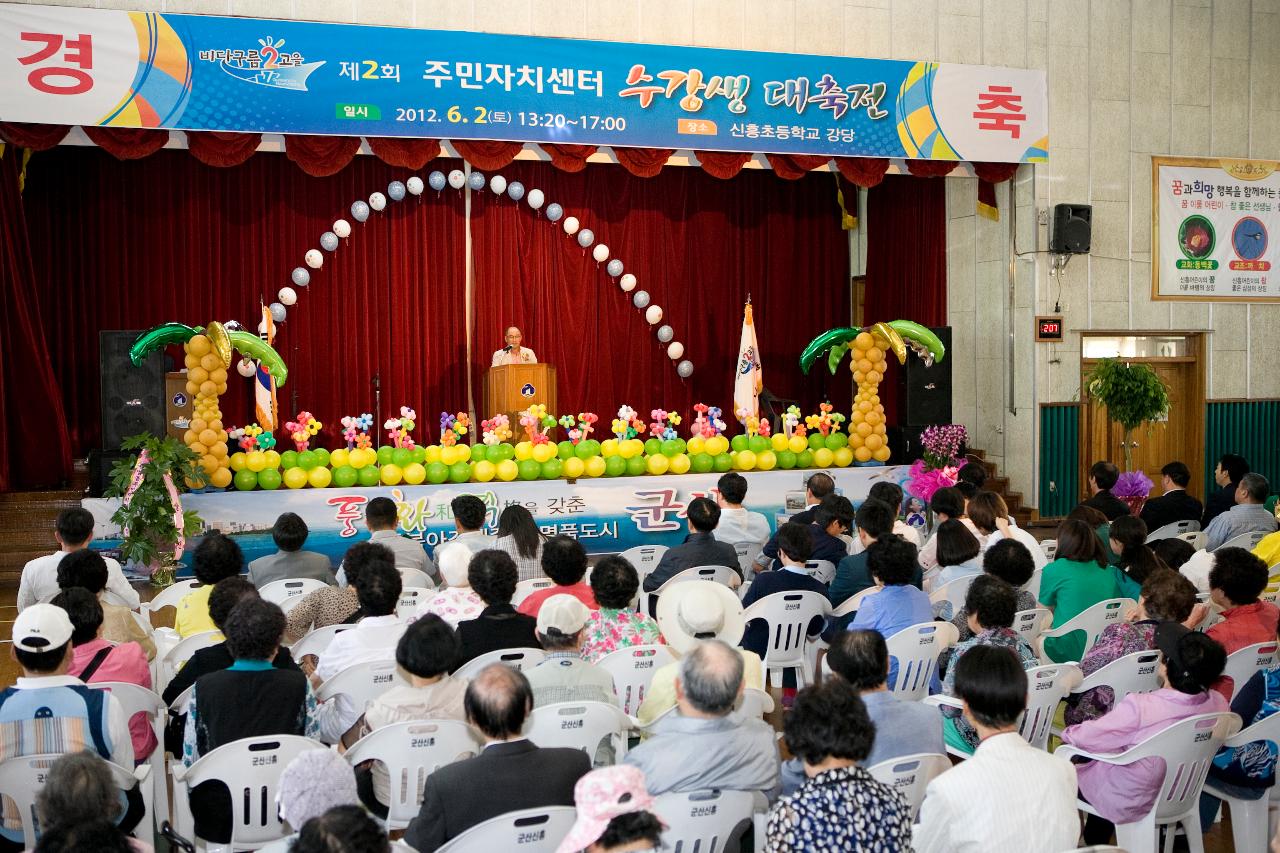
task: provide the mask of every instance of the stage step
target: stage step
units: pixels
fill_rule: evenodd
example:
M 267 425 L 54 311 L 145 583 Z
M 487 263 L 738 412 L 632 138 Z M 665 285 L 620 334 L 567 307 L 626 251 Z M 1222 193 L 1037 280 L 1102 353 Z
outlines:
M 54 534 L 54 526 L 58 513 L 64 509 L 79 506 L 87 485 L 87 470 L 82 462 L 77 462 L 70 488 L 48 491 L 0 493 L 0 529 L 5 533 L 0 539 L 0 587 L 17 589 L 24 563 L 34 558 L 57 550 L 58 546 Z
M 1017 523 L 1021 527 L 1026 527 L 1032 523 L 1036 516 L 1033 509 L 1024 505 L 1024 496 L 1019 492 L 1009 490 L 1009 479 L 1000 474 L 996 465 L 986 459 L 985 451 L 971 448 L 968 452 L 968 456 L 983 465 L 987 472 L 987 479 L 983 488 L 1001 495 Z

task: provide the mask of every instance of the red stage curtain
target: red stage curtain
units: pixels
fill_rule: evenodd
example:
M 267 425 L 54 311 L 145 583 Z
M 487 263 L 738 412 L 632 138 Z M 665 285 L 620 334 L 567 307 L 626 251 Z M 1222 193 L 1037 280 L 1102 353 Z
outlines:
M 587 166 L 587 159 L 597 151 L 597 146 L 593 145 L 559 144 L 540 144 L 540 148 L 550 156 L 552 164 L 557 168 L 567 172 L 580 172 Z
M 34 151 L 43 151 L 54 147 L 62 141 L 70 130 L 70 126 L 43 124 L 0 122 L 0 137 L 16 146 L 30 149 Z
M 261 133 L 246 133 L 185 131 L 189 152 L 194 157 L 207 165 L 218 167 L 230 167 L 242 164 L 255 154 L 261 141 Z
M 392 137 L 367 137 L 366 140 L 372 153 L 388 165 L 415 170 L 420 169 L 428 162 L 440 156 L 441 150 L 440 140 Z
M 596 234 L 661 308 L 696 368 L 693 377 L 683 382 L 644 317 L 599 264 L 559 227 L 517 205 L 481 193 L 473 204 L 472 234 L 475 249 L 476 389 L 507 324 L 517 324 L 540 359 L 557 366 L 561 412 L 595 411 L 606 423 L 624 402 L 646 414 L 655 407 L 674 408 L 688 415 L 698 400 L 729 410 L 744 302 L 752 296 L 767 388 L 779 396 L 799 399 L 810 411 L 830 394 L 841 410 L 849 408 L 849 373 L 800 375 L 797 358 L 806 341 L 827 328 L 845 323 L 849 314 L 848 244 L 828 175 L 817 174 L 789 183 L 761 170 L 749 170 L 731 181 L 720 181 L 695 168 L 672 168 L 653 178 L 636 178 L 617 165 L 592 164 L 581 173 L 567 174 L 542 163 L 517 161 L 503 175 L 543 192 Z
M 907 159 L 905 165 L 912 176 L 925 178 L 938 177 L 943 177 L 950 173 L 958 165 L 958 161 Z
M 523 150 L 523 142 L 514 142 L 479 140 L 451 140 L 454 149 L 475 168 L 488 171 L 505 168 Z
M 82 128 L 92 142 L 120 160 L 132 160 L 145 158 L 162 149 L 169 139 L 171 131 L 140 128 L 86 126 Z
M 930 327 L 947 323 L 947 285 L 945 183 L 906 176 L 889 176 L 868 192 L 868 240 L 864 318 L 866 323 L 908 318 Z M 890 374 L 882 384 L 880 393 L 889 424 L 898 423 L 895 367 L 890 367 Z
M 57 314 L 41 313 L 40 292 L 46 282 L 36 279 L 19 183 L 23 156 L 15 147 L 0 155 L 0 314 L 5 332 L 0 338 L 0 423 L 5 427 L 0 434 L 0 491 L 56 486 L 70 478 L 72 457 L 66 416 L 49 355 L 54 351 L 45 329 L 58 327 L 62 320 Z M 61 201 L 66 208 L 79 209 L 78 199 L 88 201 L 71 187 Z M 64 240 L 59 250 L 68 255 L 77 253 L 80 247 L 71 251 Z M 96 325 L 85 333 L 97 342 Z M 56 322 L 46 323 L 45 318 L 57 318 Z
M 725 180 L 735 177 L 752 157 L 751 153 L 739 152 L 695 151 L 695 155 L 704 171 L 716 178 Z
M 360 138 L 344 136 L 298 135 L 286 135 L 285 140 L 286 155 L 300 167 L 306 174 L 315 177 L 325 177 L 336 174 L 343 169 L 355 158 L 360 146 Z
M 404 174 L 372 157 L 361 157 L 333 178 L 309 178 L 279 155 L 263 154 L 232 170 L 205 167 L 182 151 L 163 151 L 141 162 L 118 162 L 96 148 L 68 146 L 32 156 L 24 195 L 38 292 L 29 297 L 44 323 L 55 381 L 41 380 L 30 358 L 6 358 L 5 364 L 24 371 L 23 416 L 42 432 L 25 450 L 48 448 L 59 418 L 52 407 L 33 405 L 26 388 L 60 387 L 77 454 L 99 445 L 98 329 L 142 329 L 171 319 L 193 324 L 236 319 L 252 330 L 259 320 L 259 300 L 271 302 L 317 239 L 339 217 L 352 221 L 353 233 L 311 278 L 278 334 L 277 346 L 290 368 L 289 382 L 279 393 L 282 420 L 305 408 L 317 414 L 333 447 L 340 416 L 370 411 L 384 419 L 403 404 L 417 409 L 422 434 L 440 409 L 465 403 L 464 218 L 461 202 L 431 193 L 393 203 L 362 225 L 351 220 L 349 205 Z M 233 374 L 224 408 L 227 423 L 241 425 L 251 418 L 249 383 Z M 17 199 L 0 198 L 0 223 L 20 208 Z M 374 375 L 381 379 L 382 412 L 374 411 Z M 14 343 L 14 320 L 8 320 L 4 346 Z M 5 282 L 6 299 L 16 285 Z M 461 167 L 455 159 L 442 169 Z
M 834 159 L 838 170 L 846 179 L 864 188 L 870 188 L 879 184 L 884 178 L 889 165 L 889 160 L 880 158 L 850 157 L 839 157 Z
M 638 148 L 614 147 L 614 152 L 620 164 L 633 175 L 644 178 L 652 177 L 660 173 L 669 159 L 674 153 L 674 149 Z
M 816 155 L 766 154 L 766 158 L 777 176 L 789 180 L 795 180 L 810 171 L 820 167 L 830 160 L 829 156 Z

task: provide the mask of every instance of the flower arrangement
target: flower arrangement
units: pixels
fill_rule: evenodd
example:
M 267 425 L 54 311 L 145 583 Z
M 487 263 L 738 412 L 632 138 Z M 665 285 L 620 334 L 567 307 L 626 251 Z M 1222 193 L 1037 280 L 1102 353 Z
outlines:
M 820 403 L 820 414 L 807 416 L 805 420 L 805 426 L 811 431 L 817 429 L 823 437 L 839 431 L 840 425 L 845 421 L 845 417 L 841 414 L 833 412 L 834 407 L 830 402 Z
M 1120 474 L 1116 484 L 1111 490 L 1112 494 L 1127 504 L 1133 515 L 1138 515 L 1150 494 L 1153 484 L 1151 480 L 1141 471 L 1127 471 Z
M 927 427 L 921 434 L 921 444 L 923 448 L 923 459 L 927 467 L 935 469 L 950 467 L 958 468 L 962 463 L 960 458 L 961 452 L 967 441 L 967 432 L 964 426 L 957 424 L 937 425 Z
M 653 420 L 649 425 L 649 433 L 651 437 L 663 440 L 673 440 L 678 438 L 677 428 L 682 420 L 679 414 L 673 411 L 669 412 L 663 409 L 653 409 L 650 414 Z
M 159 438 L 146 434 L 127 437 L 122 443 L 124 450 L 138 450 L 138 455 L 117 461 L 111 470 L 108 496 L 119 496 L 123 500 L 111 519 L 125 531 L 120 551 L 123 559 L 150 567 L 153 583 L 159 586 L 170 584 L 185 546 L 185 537 L 198 531 L 202 523 L 196 512 L 182 509 L 178 482 L 203 485 L 205 478 L 200 469 L 197 455 L 181 441 L 167 436 Z
M 401 418 L 389 418 L 384 423 L 384 427 L 387 431 L 389 438 L 397 449 L 402 448 L 413 450 L 415 445 L 410 434 L 416 427 L 416 411 L 406 405 L 400 408 Z
M 372 414 L 364 413 L 358 417 L 352 416 L 344 416 L 340 422 L 344 429 L 343 436 L 347 443 L 347 451 L 358 448 L 362 449 L 371 446 L 371 441 L 367 433 L 373 423 Z
M 557 422 L 554 416 L 547 414 L 545 404 L 535 404 L 520 413 L 519 422 L 524 429 L 528 441 L 534 445 L 544 444 L 551 441 L 545 430 L 555 427 Z
M 802 412 L 797 405 L 789 406 L 782 418 L 784 433 L 789 439 L 792 436 L 804 437 L 806 434 L 806 429 Z
M 691 426 L 691 436 L 698 436 L 705 439 L 720 435 L 726 429 L 726 425 L 722 418 L 722 412 L 720 408 L 699 403 L 694 406 L 697 415 Z
M 625 404 L 619 408 L 616 418 L 612 421 L 612 431 L 619 442 L 637 437 L 647 427 L 639 417 L 637 411 Z
M 441 446 L 447 447 L 452 446 L 468 434 L 471 424 L 468 414 L 464 412 L 453 414 L 446 412 L 442 412 L 440 418 L 441 437 L 440 442 Z
M 598 417 L 595 413 L 585 412 L 577 414 L 576 418 L 572 415 L 565 414 L 559 419 L 559 423 L 566 431 L 567 438 L 574 446 L 589 438 L 590 433 L 594 430 L 594 424 L 598 421 Z
M 295 444 L 296 450 L 300 453 L 308 449 L 311 438 L 319 433 L 323 426 L 309 411 L 303 411 L 298 413 L 294 420 L 286 423 L 285 427 Z
M 498 414 L 492 418 L 481 422 L 482 438 L 482 443 L 488 446 L 495 446 L 512 437 L 513 433 L 510 428 L 510 418 L 504 414 Z

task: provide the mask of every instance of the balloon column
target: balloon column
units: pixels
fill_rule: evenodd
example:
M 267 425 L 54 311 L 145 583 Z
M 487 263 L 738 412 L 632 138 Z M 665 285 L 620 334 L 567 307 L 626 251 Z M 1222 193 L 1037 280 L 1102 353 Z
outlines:
M 900 364 L 905 364 L 908 348 L 913 349 L 929 366 L 945 357 L 945 348 L 939 339 L 926 327 L 908 320 L 877 323 L 868 328 L 846 327 L 831 329 L 812 340 L 802 353 L 800 361 L 802 371 L 807 374 L 815 361 L 824 352 L 828 352 L 827 366 L 833 375 L 845 353 L 851 352 L 850 368 L 858 387 L 849 423 L 849 446 L 853 449 L 854 457 L 858 462 L 887 462 L 891 454 L 885 440 L 886 427 L 883 408 L 878 391 L 888 363 L 888 354 L 892 351 Z
M 260 338 L 240 330 L 228 331 L 224 324 L 214 321 L 201 329 L 174 322 L 157 326 L 141 334 L 130 348 L 130 360 L 137 366 L 152 352 L 166 345 L 182 343 L 185 351 L 184 361 L 187 371 L 186 391 L 194 398 L 193 418 L 184 436 L 184 443 L 199 455 L 199 464 L 209 484 L 219 488 L 226 488 L 233 481 L 227 444 L 228 434 L 224 428 L 218 397 L 227 390 L 227 370 L 231 366 L 233 349 L 243 356 L 260 361 L 281 387 L 287 381 L 287 369 L 279 354 Z M 188 487 L 194 488 L 204 484 L 187 481 Z

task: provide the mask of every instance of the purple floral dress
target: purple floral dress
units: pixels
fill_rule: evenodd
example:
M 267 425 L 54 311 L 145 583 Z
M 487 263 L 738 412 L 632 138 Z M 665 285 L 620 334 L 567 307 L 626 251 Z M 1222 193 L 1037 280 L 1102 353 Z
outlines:
M 1081 662 L 1079 666 L 1086 677 L 1123 656 L 1153 649 L 1157 620 L 1144 620 L 1135 622 L 1119 622 L 1106 627 Z M 1098 718 L 1110 711 L 1114 704 L 1114 693 L 1110 687 L 1100 687 L 1084 692 L 1076 702 L 1068 702 L 1064 718 L 1066 725 L 1074 725 Z
M 602 608 L 592 611 L 585 627 L 586 635 L 581 653 L 582 659 L 593 663 L 611 652 L 627 647 L 665 643 L 654 619 L 629 609 L 615 609 Z

